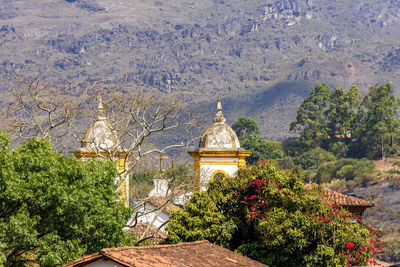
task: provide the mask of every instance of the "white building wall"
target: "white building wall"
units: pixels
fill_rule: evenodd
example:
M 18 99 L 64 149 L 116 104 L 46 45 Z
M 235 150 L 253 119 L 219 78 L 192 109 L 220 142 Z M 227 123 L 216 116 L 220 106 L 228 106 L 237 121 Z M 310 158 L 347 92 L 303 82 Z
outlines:
M 211 180 L 211 176 L 215 171 L 220 170 L 224 171 L 225 172 L 230 176 L 234 176 L 237 172 L 238 168 L 237 164 L 207 164 L 201 164 L 200 167 L 200 190 L 202 191 L 206 191 L 207 189 L 208 184 Z M 219 160 L 222 161 L 227 161 L 227 159 L 223 160 Z M 211 159 L 207 159 L 207 161 L 211 161 Z M 232 158 L 228 160 L 232 161 Z
M 141 202 L 137 207 L 134 214 L 133 214 L 131 218 L 128 222 L 127 225 L 131 226 L 135 223 L 134 218 L 136 217 L 136 213 L 140 214 L 137 219 L 139 223 L 151 223 L 156 216 L 157 216 L 157 217 L 154 222 L 153 225 L 154 226 L 158 228 L 162 225 L 169 220 L 169 216 L 165 211 L 161 212 L 158 216 L 156 215 L 159 213 L 159 209 L 158 209 L 153 205 L 147 202 L 144 206 Z M 165 231 L 166 224 L 164 226 L 160 228 L 160 230 Z

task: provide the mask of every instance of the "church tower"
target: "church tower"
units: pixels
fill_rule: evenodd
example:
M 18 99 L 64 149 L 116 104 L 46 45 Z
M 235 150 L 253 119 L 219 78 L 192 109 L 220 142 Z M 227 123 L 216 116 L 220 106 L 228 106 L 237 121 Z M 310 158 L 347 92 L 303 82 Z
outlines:
M 241 148 L 236 134 L 229 125 L 225 124 L 225 119 L 222 113 L 222 108 L 221 101 L 218 99 L 217 109 L 217 113 L 214 119 L 214 123 L 203 133 L 198 148 L 188 153 L 194 158 L 195 184 L 196 190 L 205 191 L 210 180 L 225 178 L 230 176 L 234 176 L 239 167 L 243 167 L 247 165 L 245 159 L 252 153 Z
M 111 160 L 117 163 L 118 168 L 118 172 L 122 174 L 117 178 L 116 183 L 119 183 L 120 179 L 125 179 L 120 185 L 119 188 L 120 199 L 127 207 L 129 204 L 129 178 L 127 172 L 129 163 L 128 158 L 133 155 L 133 152 L 129 153 L 125 152 L 120 145 L 119 141 L 115 132 L 109 123 L 104 113 L 102 101 L 100 97 L 98 107 L 98 112 L 95 120 L 87 130 L 82 143 L 82 146 L 75 151 L 73 151 L 77 158 L 83 161 L 93 158 L 98 158 L 106 160 Z

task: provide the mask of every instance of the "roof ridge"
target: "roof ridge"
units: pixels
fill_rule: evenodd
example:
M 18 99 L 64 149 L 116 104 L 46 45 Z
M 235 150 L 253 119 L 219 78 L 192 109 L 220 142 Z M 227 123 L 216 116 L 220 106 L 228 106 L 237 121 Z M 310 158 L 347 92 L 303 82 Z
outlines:
M 99 253 L 104 257 L 110 258 L 111 260 L 116 262 L 120 264 L 123 264 L 127 266 L 130 266 L 130 263 L 121 259 L 122 258 L 118 258 L 112 255 L 112 252 L 108 253 L 102 249 Z
M 361 202 L 366 202 L 364 203 L 372 206 L 376 205 L 375 204 L 374 202 L 368 201 L 364 199 L 350 195 L 341 193 L 334 190 L 328 188 L 324 188 L 325 191 L 329 191 L 334 194 L 341 195 L 346 198 L 350 198 Z
M 198 240 L 200 241 L 187 242 L 183 242 L 175 244 L 168 244 L 149 246 L 128 246 L 112 248 L 104 248 L 100 250 L 100 254 L 101 253 L 108 251 L 117 251 L 133 249 L 137 249 L 142 250 L 159 248 L 172 247 L 179 247 L 190 246 L 194 244 L 211 243 L 207 240 Z

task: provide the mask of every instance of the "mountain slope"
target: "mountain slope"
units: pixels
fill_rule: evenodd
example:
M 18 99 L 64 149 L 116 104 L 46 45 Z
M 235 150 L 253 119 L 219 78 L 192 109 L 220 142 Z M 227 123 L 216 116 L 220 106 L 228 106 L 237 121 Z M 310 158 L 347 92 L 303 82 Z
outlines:
M 162 94 L 171 94 L 201 108 L 213 109 L 218 95 L 222 98 L 227 119 L 232 122 L 240 115 L 253 116 L 258 122 L 266 138 L 277 139 L 287 136 L 289 122 L 294 118 L 297 107 L 314 84 L 324 81 L 333 86 L 342 86 L 346 89 L 356 82 L 364 92 L 370 85 L 391 81 L 397 93 L 400 82 L 400 3 L 395 0 L 336 1 L 288 0 L 217 0 L 190 1 L 114 0 L 7 0 L 0 3 L 0 74 L 6 78 L 19 68 L 26 73 L 41 72 L 45 78 L 63 81 L 102 81 L 108 84 L 121 83 L 129 90 L 140 88 Z

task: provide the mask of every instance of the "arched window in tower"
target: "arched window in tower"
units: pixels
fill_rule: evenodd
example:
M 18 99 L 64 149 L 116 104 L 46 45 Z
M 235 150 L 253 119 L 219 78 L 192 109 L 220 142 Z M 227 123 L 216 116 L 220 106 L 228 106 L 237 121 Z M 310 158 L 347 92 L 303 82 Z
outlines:
M 211 180 L 213 181 L 217 181 L 223 179 L 228 178 L 228 174 L 225 172 L 221 170 L 218 170 L 214 172 L 211 176 Z

